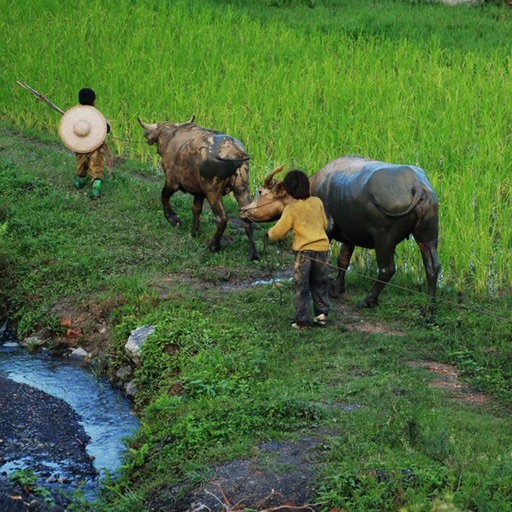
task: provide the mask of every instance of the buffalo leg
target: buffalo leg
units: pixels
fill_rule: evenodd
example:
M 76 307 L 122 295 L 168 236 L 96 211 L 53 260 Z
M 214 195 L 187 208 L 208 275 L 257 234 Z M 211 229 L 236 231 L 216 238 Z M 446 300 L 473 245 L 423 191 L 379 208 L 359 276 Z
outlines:
M 338 274 L 336 279 L 332 281 L 329 290 L 329 295 L 334 298 L 338 298 L 342 294 L 345 292 L 345 282 L 346 272 L 350 263 L 351 258 L 355 248 L 355 246 L 353 245 L 342 243 L 338 260 L 338 265 L 339 269 Z
M 222 203 L 222 190 L 220 194 L 214 195 L 211 200 L 207 195 L 207 199 L 210 205 L 212 211 L 216 217 L 217 224 L 217 228 L 215 233 L 212 239 L 208 242 L 208 247 L 211 252 L 216 252 L 220 250 L 220 241 L 225 230 L 227 223 L 227 216 L 224 210 Z
M 195 237 L 199 231 L 200 225 L 200 218 L 202 211 L 204 199 L 204 196 L 200 195 L 195 195 L 194 198 L 192 207 L 194 219 L 192 230 L 192 236 Z
M 180 225 L 181 221 L 177 214 L 172 208 L 170 204 L 170 199 L 175 191 L 174 189 L 165 185 L 161 192 L 161 201 L 163 208 L 165 218 L 166 218 L 171 225 L 176 226 Z
M 254 261 L 259 259 L 259 254 L 255 246 L 253 235 L 253 223 L 251 222 L 244 221 L 243 224 L 246 236 L 247 236 L 249 244 L 249 258 Z
M 238 186 L 238 182 L 233 190 L 233 194 L 238 204 L 240 209 L 250 204 L 251 202 L 250 192 L 248 186 L 245 184 Z M 243 226 L 248 240 L 249 246 L 249 258 L 254 261 L 255 260 L 259 260 L 259 255 L 257 250 L 255 246 L 253 234 L 253 224 L 251 221 L 247 221 L 243 220 Z
M 378 304 L 378 298 L 385 286 L 390 280 L 396 271 L 394 259 L 394 253 L 396 245 L 384 244 L 386 245 L 376 244 L 375 250 L 379 272 L 378 273 L 378 278 L 371 289 L 366 298 L 359 302 L 357 306 L 364 308 L 372 308 Z
M 417 240 L 417 243 L 421 253 L 426 274 L 428 294 L 434 303 L 436 292 L 438 275 L 441 267 L 437 254 L 437 243 L 433 242 L 429 243 L 422 243 Z
M 441 265 L 438 259 L 437 251 L 438 239 L 438 228 L 437 209 L 429 216 L 425 216 L 413 232 L 414 238 L 418 246 L 421 253 L 426 275 L 428 294 L 434 303 L 437 285 L 437 280 Z

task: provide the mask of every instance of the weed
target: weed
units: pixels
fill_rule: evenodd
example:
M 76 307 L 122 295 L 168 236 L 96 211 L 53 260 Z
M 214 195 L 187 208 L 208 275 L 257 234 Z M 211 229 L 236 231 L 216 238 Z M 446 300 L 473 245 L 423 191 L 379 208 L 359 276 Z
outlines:
M 35 495 L 42 497 L 47 505 L 53 506 L 54 504 L 51 494 L 47 489 L 38 485 L 38 480 L 36 476 L 33 471 L 29 470 L 17 470 L 10 476 L 11 480 L 25 489 L 29 492 Z

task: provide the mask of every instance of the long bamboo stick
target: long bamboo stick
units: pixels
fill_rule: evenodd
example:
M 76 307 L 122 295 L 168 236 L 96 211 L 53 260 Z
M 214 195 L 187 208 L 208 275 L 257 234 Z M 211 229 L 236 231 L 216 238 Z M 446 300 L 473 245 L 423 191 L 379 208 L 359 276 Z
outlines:
M 31 87 L 27 84 L 19 80 L 16 80 L 17 83 L 24 88 L 33 94 L 38 100 L 42 101 L 52 108 L 54 110 L 61 114 L 61 115 L 64 114 L 64 110 L 63 110 L 43 95 Z

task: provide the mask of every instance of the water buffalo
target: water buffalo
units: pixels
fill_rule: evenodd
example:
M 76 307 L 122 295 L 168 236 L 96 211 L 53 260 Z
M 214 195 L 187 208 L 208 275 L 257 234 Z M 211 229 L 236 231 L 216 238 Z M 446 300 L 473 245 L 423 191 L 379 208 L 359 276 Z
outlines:
M 194 198 L 192 207 L 194 218 L 191 235 L 195 236 L 199 232 L 201 211 L 205 197 L 216 217 L 217 225 L 216 232 L 207 247 L 213 252 L 220 250 L 220 241 L 227 224 L 227 218 L 222 201 L 223 196 L 232 192 L 240 207 L 247 206 L 251 202 L 249 182 L 249 157 L 240 141 L 232 137 L 213 130 L 203 128 L 194 123 L 194 116 L 185 123 L 162 122 L 157 124 L 148 124 L 138 118 L 139 123 L 143 128 L 147 144 L 157 144 L 157 151 L 161 158 L 161 165 L 165 174 L 165 184 L 161 193 L 161 201 L 166 219 L 174 226 L 181 224 L 181 220 L 171 206 L 170 198 L 178 190 L 192 194 Z M 253 239 L 253 230 L 250 222 L 244 222 L 244 227 L 249 243 L 249 257 L 254 260 L 259 258 Z
M 343 156 L 329 163 L 310 178 L 311 194 L 322 198 L 329 222 L 329 237 L 342 243 L 338 263 L 339 270 L 338 275 L 330 290 L 335 298 L 345 291 L 345 273 L 356 246 L 375 249 L 379 271 L 377 280 L 364 300 L 358 304 L 362 307 L 373 307 L 378 304 L 379 294 L 395 272 L 394 253 L 397 245 L 412 234 L 420 249 L 426 273 L 429 295 L 434 301 L 440 264 L 437 256 L 438 234 L 438 198 L 423 170 L 415 166 L 391 164 L 354 156 Z M 240 218 L 260 222 L 278 219 L 286 205 L 293 200 L 285 191 L 282 180 L 276 180 L 272 177 L 283 168 L 278 167 L 266 177 L 257 197 L 251 204 L 241 209 Z

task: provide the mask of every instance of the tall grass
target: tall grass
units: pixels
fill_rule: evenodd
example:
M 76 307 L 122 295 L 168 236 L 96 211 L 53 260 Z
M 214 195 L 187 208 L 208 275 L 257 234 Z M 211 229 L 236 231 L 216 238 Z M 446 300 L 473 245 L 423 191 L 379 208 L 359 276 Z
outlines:
M 512 280 L 512 267 L 508 254 L 511 244 L 508 214 L 510 203 L 510 133 L 512 109 L 507 99 L 512 89 L 510 44 L 504 36 L 502 48 L 495 42 L 512 27 L 512 20 L 505 9 L 471 9 L 395 2 L 379 2 L 377 7 L 367 2 L 307 2 L 290 9 L 273 9 L 288 3 L 274 2 L 259 8 L 256 3 L 185 1 L 79 1 L 71 5 L 53 0 L 45 0 L 43 9 L 34 0 L 21 0 L 12 5 L 0 0 L 3 15 L 0 27 L 7 36 L 0 59 L 1 115 L 19 127 L 30 127 L 56 134 L 59 116 L 15 84 L 16 79 L 25 80 L 64 109 L 74 106 L 79 88 L 92 86 L 98 93 L 98 106 L 112 122 L 111 144 L 119 155 L 156 164 L 155 151 L 144 144 L 136 118 L 138 114 L 151 123 L 166 120 L 182 122 L 195 113 L 198 124 L 227 132 L 242 139 L 251 155 L 253 188 L 274 165 L 298 166 L 312 174 L 330 160 L 344 154 L 357 154 L 386 161 L 416 164 L 425 169 L 440 197 L 440 256 L 443 266 L 443 287 L 474 290 L 477 294 L 498 293 Z M 413 241 L 401 245 L 397 257 L 399 268 L 423 279 L 421 261 Z M 402 27 L 389 16 L 400 8 L 409 21 Z M 459 49 L 453 39 L 458 33 L 463 38 Z M 468 34 L 473 28 L 474 50 Z M 414 25 L 420 38 L 415 39 Z

